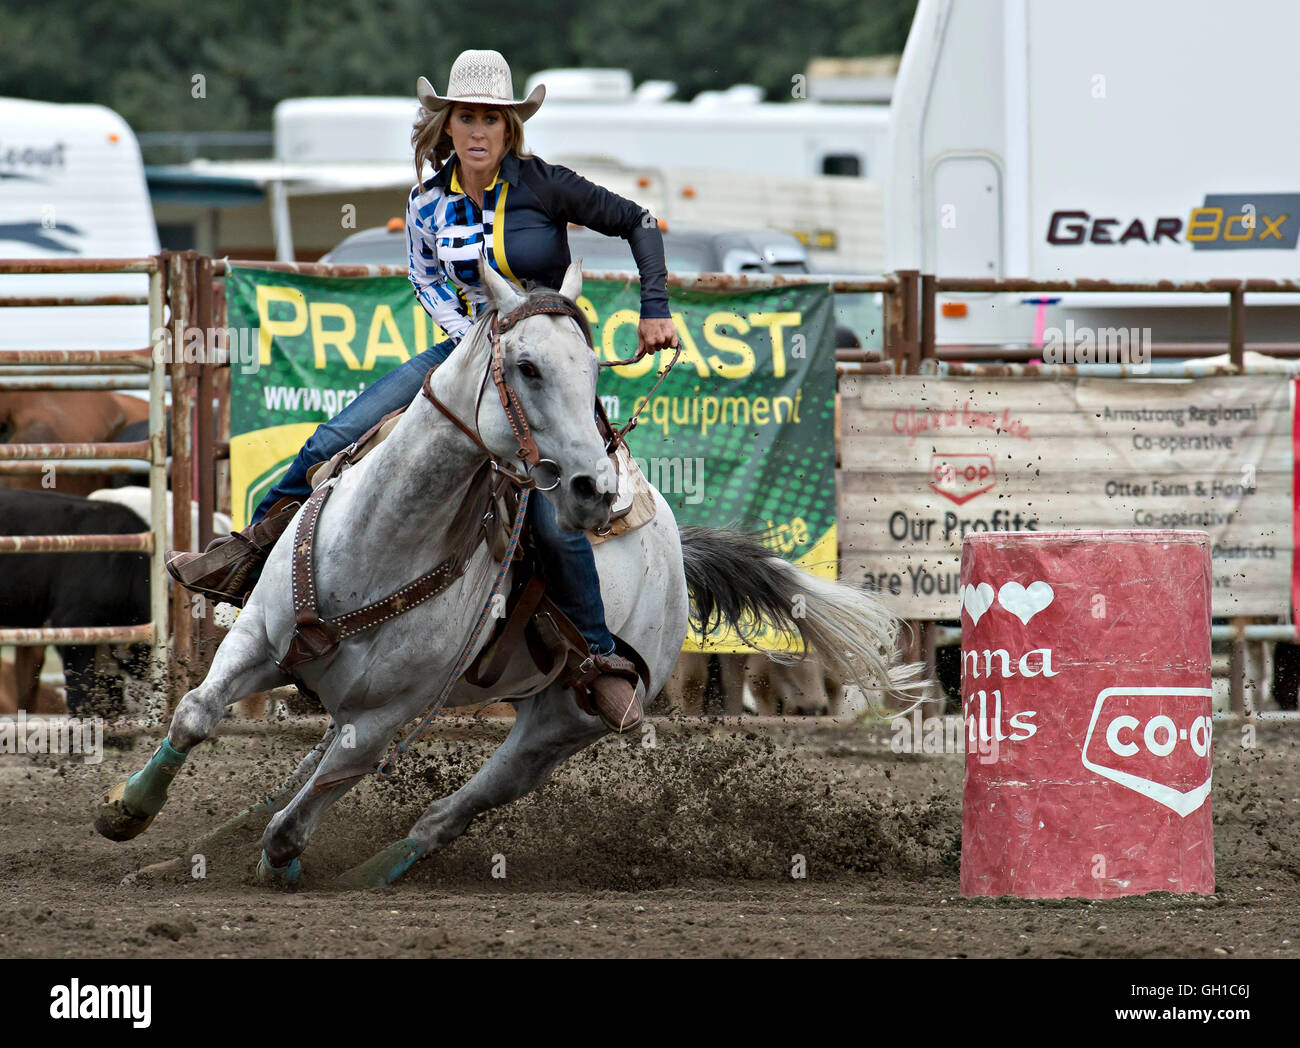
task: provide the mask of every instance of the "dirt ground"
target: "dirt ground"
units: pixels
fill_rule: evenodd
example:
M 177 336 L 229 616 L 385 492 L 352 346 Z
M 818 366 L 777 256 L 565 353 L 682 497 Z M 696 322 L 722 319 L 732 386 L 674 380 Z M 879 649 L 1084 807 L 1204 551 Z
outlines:
M 417 865 L 395 886 L 372 892 L 338 891 L 332 878 L 401 836 L 429 803 L 469 778 L 509 726 L 497 720 L 449 722 L 386 783 L 367 781 L 344 798 L 321 823 L 305 856 L 303 884 L 287 894 L 253 881 L 261 824 L 250 825 L 204 855 L 205 877 L 184 874 L 124 887 L 123 877 L 149 864 L 187 853 L 196 837 L 279 782 L 318 738 L 321 722 L 299 720 L 277 730 L 233 728 L 195 753 L 172 786 L 169 803 L 150 831 L 133 842 L 112 845 L 91 830 L 91 808 L 103 790 L 145 762 L 157 739 L 137 734 L 108 737 L 103 764 L 87 765 L 78 757 L 0 756 L 0 957 L 232 956 L 773 957 L 1300 956 L 1300 724 L 1260 726 L 1254 749 L 1241 749 L 1235 730 L 1219 731 L 1213 794 L 1218 892 L 1208 899 L 1164 895 L 1107 902 L 963 900 L 958 891 L 962 756 L 894 755 L 887 732 L 808 721 L 757 726 L 734 721 L 656 720 L 654 748 L 610 738 L 571 760 L 536 794 L 478 819 L 462 839 Z M 796 854 L 805 857 L 806 878 L 792 877 Z

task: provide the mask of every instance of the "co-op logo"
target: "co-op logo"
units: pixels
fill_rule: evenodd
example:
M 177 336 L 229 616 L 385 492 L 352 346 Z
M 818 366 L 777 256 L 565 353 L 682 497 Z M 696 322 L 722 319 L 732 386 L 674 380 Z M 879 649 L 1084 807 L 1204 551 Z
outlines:
M 1055 210 L 1050 216 L 1046 237 L 1048 243 L 1056 246 L 1093 245 L 1125 246 L 1131 243 L 1157 244 L 1187 242 L 1194 250 L 1295 249 L 1300 231 L 1300 194 L 1290 193 L 1267 194 L 1206 194 L 1202 206 L 1192 208 L 1186 218 L 1176 216 L 1123 218 L 1112 216 L 1097 216 L 1085 210 Z
M 1128 788 L 1184 817 L 1199 809 L 1210 793 L 1212 774 L 1211 758 L 1212 720 L 1202 712 L 1213 692 L 1200 688 L 1136 687 L 1103 689 L 1098 695 L 1083 747 L 1082 760 L 1085 767 L 1111 781 Z
M 931 490 L 956 504 L 960 505 L 993 488 L 997 482 L 992 454 L 947 452 L 931 454 L 929 485 Z

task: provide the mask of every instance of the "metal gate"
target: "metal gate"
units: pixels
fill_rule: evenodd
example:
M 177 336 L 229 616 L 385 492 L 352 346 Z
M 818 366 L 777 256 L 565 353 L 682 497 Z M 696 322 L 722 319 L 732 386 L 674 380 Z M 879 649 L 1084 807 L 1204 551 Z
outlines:
M 66 473 L 148 472 L 151 493 L 149 530 L 138 534 L 0 536 L 0 553 L 14 555 L 55 552 L 136 551 L 150 553 L 150 622 L 130 626 L 0 629 L 0 645 L 31 646 L 80 644 L 145 643 L 151 645 L 155 668 L 163 668 L 167 661 L 167 591 L 164 565 L 166 493 L 165 362 L 153 340 L 163 329 L 164 272 L 159 257 L 117 260 L 0 260 L 0 274 L 144 273 L 149 275 L 149 294 L 140 298 L 118 295 L 0 296 L 0 308 L 77 307 L 112 305 L 149 305 L 149 333 L 142 333 L 142 347 L 128 350 L 77 350 L 21 349 L 0 353 L 0 391 L 147 390 L 149 395 L 149 439 L 130 443 L 42 444 L 0 444 L 0 474 L 41 474 L 51 462 Z M 152 719 L 161 716 L 162 700 L 156 696 L 146 714 Z

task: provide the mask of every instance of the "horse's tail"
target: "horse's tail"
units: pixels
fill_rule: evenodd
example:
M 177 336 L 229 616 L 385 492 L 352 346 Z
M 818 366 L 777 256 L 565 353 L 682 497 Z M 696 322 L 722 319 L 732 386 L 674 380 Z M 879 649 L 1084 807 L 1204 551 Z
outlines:
M 819 657 L 835 677 L 858 685 L 866 696 L 887 699 L 906 704 L 908 711 L 925 698 L 928 682 L 923 664 L 904 664 L 899 661 L 896 642 L 902 621 L 868 591 L 820 578 L 777 557 L 751 535 L 737 530 L 682 526 L 680 532 L 685 574 L 692 602 L 692 623 L 707 634 L 720 621 L 751 642 L 756 627 L 766 625 L 789 637 L 801 637 L 807 651 Z M 776 662 L 798 661 L 798 657 L 753 644 Z

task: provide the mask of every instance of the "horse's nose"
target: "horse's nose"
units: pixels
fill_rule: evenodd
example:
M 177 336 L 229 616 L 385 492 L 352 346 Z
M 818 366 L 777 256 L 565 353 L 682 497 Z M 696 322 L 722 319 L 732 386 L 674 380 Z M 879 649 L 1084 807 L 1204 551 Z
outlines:
M 603 478 L 599 479 L 591 474 L 582 474 L 571 478 L 569 485 L 571 494 L 577 503 L 585 507 L 595 506 L 602 503 L 607 506 L 612 505 L 618 492 L 608 483 L 602 483 Z

